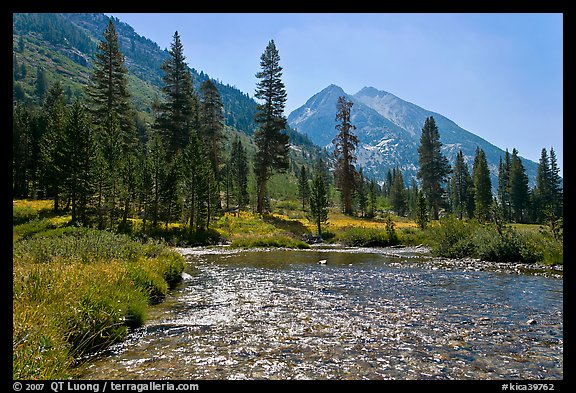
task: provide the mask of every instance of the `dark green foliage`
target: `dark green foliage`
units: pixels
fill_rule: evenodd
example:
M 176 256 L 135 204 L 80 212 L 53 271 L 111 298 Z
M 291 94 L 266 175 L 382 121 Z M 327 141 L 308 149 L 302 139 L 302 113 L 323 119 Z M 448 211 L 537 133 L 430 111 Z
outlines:
M 152 225 L 155 226 L 158 224 L 160 210 L 162 186 L 166 175 L 166 164 L 168 160 L 162 139 L 158 132 L 152 131 L 149 135 L 148 141 L 146 147 L 146 171 L 144 174 L 144 193 L 149 196 L 149 206 L 145 212 L 145 217 L 149 216 L 152 220 Z
M 190 140 L 184 151 L 183 160 L 183 175 L 184 204 L 186 211 L 186 216 L 189 217 L 190 223 L 189 229 L 191 234 L 194 231 L 207 229 L 210 217 L 210 193 L 211 179 L 213 176 L 210 163 L 205 158 L 203 150 L 196 133 L 192 132 Z
M 481 221 L 487 221 L 490 217 L 490 207 L 492 203 L 492 194 L 490 174 L 485 154 L 483 150 L 478 147 L 476 151 L 473 167 L 473 175 L 472 173 L 474 187 L 475 207 L 475 216 Z
M 379 187 L 378 185 L 374 179 L 373 179 L 369 182 L 368 189 L 368 217 L 371 218 L 375 216 L 375 212 L 377 207 L 377 196 L 379 192 Z
M 227 183 L 229 186 L 228 194 L 233 195 L 235 203 L 239 210 L 243 210 L 249 203 L 248 185 L 248 174 L 249 168 L 247 154 L 245 149 L 242 144 L 241 140 L 237 137 L 233 143 L 232 150 L 228 166 L 228 176 L 229 180 Z M 227 201 L 227 207 L 230 205 Z
M 37 70 L 35 86 L 35 91 L 37 99 L 39 103 L 43 103 L 45 98 L 45 94 L 47 93 L 48 89 L 48 83 L 45 70 L 41 68 L 38 68 Z
M 360 168 L 357 175 L 357 179 L 355 187 L 356 191 L 356 198 L 358 206 L 358 209 L 360 213 L 361 217 L 366 217 L 367 208 L 368 202 L 368 192 L 367 187 L 366 180 L 363 174 L 363 170 L 364 169 Z
M 357 159 L 355 155 L 356 148 L 359 142 L 357 136 L 352 132 L 357 128 L 351 122 L 351 109 L 354 103 L 349 101 L 343 96 L 338 98 L 337 106 L 336 121 L 340 123 L 335 126 L 338 131 L 337 135 L 332 142 L 335 145 L 333 154 L 336 160 L 334 175 L 336 182 L 336 187 L 342 192 L 343 206 L 344 213 L 351 215 L 353 211 L 352 201 L 354 196 L 357 173 L 354 164 Z
M 63 91 L 60 84 L 56 83 L 49 91 L 44 107 L 45 125 L 47 125 L 40 141 L 40 156 L 42 176 L 47 191 L 47 195 L 53 196 L 54 200 L 54 211 L 58 212 L 60 208 L 60 197 L 64 174 L 64 162 L 66 158 L 66 149 L 64 136 L 64 132 L 66 113 L 65 101 Z
M 537 222 L 542 223 L 563 215 L 563 194 L 562 181 L 559 175 L 559 169 L 557 166 L 556 157 L 553 148 L 550 149 L 550 156 L 547 152 L 543 147 L 537 171 L 536 182 L 533 194 L 533 219 Z
M 451 190 L 452 206 L 454 214 L 460 219 L 467 218 L 472 218 L 474 213 L 474 187 L 471 175 L 470 175 L 467 164 L 464 159 L 461 149 L 457 155 L 453 171 L 453 175 L 451 181 Z
M 118 36 L 114 24 L 110 21 L 103 35 L 103 39 L 99 44 L 93 63 L 93 69 L 87 91 L 91 101 L 90 109 L 94 116 L 95 124 L 104 128 L 111 127 L 111 117 L 116 117 L 117 126 L 124 135 L 122 139 L 129 143 L 134 131 L 133 116 L 128 88 L 128 71 L 124 64 L 124 56 L 119 49 Z
M 198 130 L 198 99 L 193 89 L 192 78 L 186 62 L 179 34 L 175 32 L 169 53 L 170 57 L 161 65 L 164 72 L 162 91 L 165 95 L 166 101 L 160 104 L 155 124 L 155 128 L 159 130 L 163 137 L 166 145 L 166 149 L 169 154 L 173 154 L 183 149 L 189 141 L 191 129 Z
M 497 192 L 498 202 L 502 208 L 506 220 L 510 221 L 512 216 L 511 199 L 511 186 L 510 182 L 511 168 L 511 160 L 510 155 L 507 148 L 506 150 L 505 159 L 506 160 L 502 161 L 502 157 L 500 157 L 499 169 L 498 174 L 498 185 Z
M 393 209 L 398 215 L 403 216 L 406 214 L 407 208 L 407 193 L 405 188 L 404 181 L 401 170 L 395 167 L 394 174 L 389 196 Z
M 429 239 L 432 253 L 437 256 L 453 258 L 461 258 L 472 257 L 487 261 L 504 262 L 523 262 L 530 263 L 543 260 L 543 250 L 536 245 L 530 235 L 524 235 L 500 222 L 492 224 L 481 224 L 474 220 L 459 220 L 452 217 L 447 217 L 440 220 L 440 225 L 431 228 Z M 499 213 L 493 212 L 493 216 L 503 217 L 501 210 Z M 493 205 L 498 209 L 498 204 Z
M 320 172 L 316 172 L 312 181 L 310 189 L 310 200 L 309 202 L 310 206 L 309 219 L 316 224 L 317 228 L 318 237 L 321 237 L 322 232 L 320 226 L 328 221 L 328 195 L 326 186 L 322 175 Z
M 30 172 L 32 164 L 32 145 L 33 141 L 32 130 L 32 117 L 29 111 L 23 105 L 15 105 L 13 112 L 12 157 L 12 168 L 13 190 L 14 196 L 21 197 L 26 197 L 29 193 L 29 188 Z
M 447 217 L 440 220 L 440 225 L 431 228 L 432 234 L 431 239 L 432 241 L 431 250 L 434 255 L 452 258 L 461 258 L 468 257 L 474 254 L 474 245 L 471 237 L 473 226 L 465 223 L 461 220 L 456 219 L 452 217 Z
M 203 142 L 206 147 L 208 155 L 217 184 L 219 185 L 221 178 L 222 155 L 223 145 L 226 139 L 224 132 L 224 126 L 223 107 L 220 94 L 211 80 L 207 80 L 201 84 L 202 97 L 200 108 L 200 120 L 201 124 L 200 129 Z
M 420 229 L 425 229 L 428 224 L 430 220 L 426 200 L 423 191 L 418 191 L 417 195 L 416 206 L 415 216 L 415 220 L 418 225 Z
M 563 214 L 563 190 L 562 179 L 559 174 L 560 170 L 557 164 L 557 160 L 554 149 L 551 146 L 549 155 L 550 157 L 550 186 L 552 205 L 552 211 L 556 217 L 561 217 Z
M 114 24 L 110 19 L 103 36 L 103 40 L 99 43 L 87 92 L 90 99 L 90 104 L 89 108 L 93 116 L 93 121 L 96 126 L 96 141 L 97 149 L 95 163 L 96 190 L 99 228 L 107 226 L 106 221 L 109 220 L 109 226 L 114 225 L 119 211 L 122 210 L 122 226 L 126 226 L 127 221 L 136 188 L 136 178 L 135 167 L 138 141 L 134 123 L 134 113 L 130 103 L 130 94 L 128 90 L 128 72 L 124 64 L 124 57 L 119 48 L 118 37 Z
M 274 171 L 285 171 L 289 166 L 288 154 L 289 146 L 289 137 L 283 131 L 287 126 L 287 121 L 283 114 L 286 100 L 286 93 L 282 77 L 282 68 L 279 63 L 280 59 L 275 43 L 271 39 L 262 55 L 260 63 L 261 69 L 255 76 L 260 79 L 255 92 L 255 97 L 263 101 L 257 108 L 257 112 L 254 119 L 259 126 L 254 135 L 254 141 L 258 148 L 255 159 L 254 165 L 257 181 L 257 212 L 261 214 L 265 211 L 265 199 L 267 192 L 267 182 Z
M 72 217 L 72 222 L 80 221 L 86 223 L 86 208 L 94 190 L 93 173 L 95 142 L 90 119 L 83 105 L 77 101 L 70 109 L 64 130 L 64 145 L 66 154 L 64 162 L 63 173 L 65 177 L 65 187 L 71 201 Z
M 529 199 L 529 193 L 528 178 L 521 160 L 518 155 L 518 150 L 513 149 L 509 176 L 510 200 L 513 219 L 517 222 L 523 222 L 526 216 L 526 211 L 528 207 Z
M 309 183 L 308 174 L 305 166 L 303 164 L 299 173 L 298 180 L 298 196 L 302 202 L 302 210 L 306 210 L 306 203 L 310 196 L 310 187 Z
M 427 118 L 423 127 L 418 149 L 419 157 L 418 161 L 419 165 L 417 176 L 422 181 L 422 188 L 432 212 L 432 218 L 437 220 L 439 216 L 439 210 L 442 200 L 444 192 L 443 185 L 446 181 L 448 175 L 451 171 L 447 158 L 442 155 L 440 137 L 434 118 L 431 116 Z

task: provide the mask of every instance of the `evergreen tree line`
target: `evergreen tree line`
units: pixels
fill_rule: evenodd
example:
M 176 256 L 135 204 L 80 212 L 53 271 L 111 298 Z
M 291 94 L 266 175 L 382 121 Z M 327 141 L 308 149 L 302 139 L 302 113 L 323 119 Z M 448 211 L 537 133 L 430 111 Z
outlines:
M 247 191 L 248 161 L 245 148 L 239 139 L 233 140 L 231 153 L 226 156 L 223 146 L 225 142 L 222 103 L 219 93 L 211 80 L 204 81 L 199 92 L 194 90 L 183 52 L 183 48 L 177 31 L 169 52 L 170 56 L 161 66 L 164 73 L 162 92 L 165 98 L 154 107 L 155 121 L 142 138 L 137 134 L 128 88 L 128 75 L 114 26 L 111 20 L 96 53 L 90 82 L 86 89 L 88 99 L 67 104 L 64 91 L 58 81 L 50 88 L 40 110 L 15 104 L 13 116 L 13 191 L 15 197 L 54 198 L 54 212 L 71 209 L 73 222 L 96 225 L 100 228 L 123 228 L 130 225 L 129 219 L 139 215 L 145 228 L 180 220 L 187 224 L 191 232 L 203 231 L 209 228 L 211 220 L 223 211 L 221 194 L 225 194 L 226 208 L 233 204 L 244 209 L 248 202 Z M 220 188 L 223 183 L 226 187 L 225 192 Z

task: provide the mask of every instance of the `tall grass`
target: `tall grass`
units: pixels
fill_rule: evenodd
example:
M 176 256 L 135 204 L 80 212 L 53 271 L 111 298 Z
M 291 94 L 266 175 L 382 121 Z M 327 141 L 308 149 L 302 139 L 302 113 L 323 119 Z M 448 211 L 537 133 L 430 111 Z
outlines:
M 13 260 L 13 379 L 60 379 L 73 377 L 74 373 L 71 367 L 78 358 L 85 354 L 108 346 L 125 338 L 130 328 L 141 326 L 144 322 L 147 305 L 162 300 L 170 289 L 178 282 L 185 265 L 182 256 L 158 242 L 140 243 L 125 235 L 85 228 L 66 227 L 39 232 L 14 243 Z

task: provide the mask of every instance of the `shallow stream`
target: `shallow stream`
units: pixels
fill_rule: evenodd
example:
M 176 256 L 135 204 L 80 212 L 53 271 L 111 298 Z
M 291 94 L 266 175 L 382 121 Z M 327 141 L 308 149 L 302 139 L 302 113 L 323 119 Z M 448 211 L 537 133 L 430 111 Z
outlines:
M 126 341 L 112 347 L 80 366 L 83 379 L 448 379 L 563 379 L 563 281 L 561 276 L 546 276 L 470 268 L 410 251 L 321 249 L 301 251 L 286 250 L 240 251 L 219 249 L 179 249 L 189 262 L 184 281 L 165 302 L 151 308 L 147 324 L 133 332 Z

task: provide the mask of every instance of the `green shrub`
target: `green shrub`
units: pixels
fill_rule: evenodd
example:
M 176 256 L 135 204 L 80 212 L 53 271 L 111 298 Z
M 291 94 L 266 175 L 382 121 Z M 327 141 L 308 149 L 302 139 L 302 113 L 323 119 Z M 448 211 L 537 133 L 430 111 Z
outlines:
M 471 238 L 473 231 L 480 225 L 475 222 L 467 222 L 451 217 L 447 217 L 440 220 L 440 225 L 429 228 L 430 236 L 429 238 L 431 251 L 433 255 L 451 258 L 461 258 L 474 255 L 474 245 Z
M 501 232 L 492 224 L 480 224 L 474 220 L 463 221 L 450 217 L 439 220 L 440 224 L 427 230 L 428 234 L 426 243 L 430 246 L 432 253 L 437 256 L 456 258 L 472 257 L 494 262 L 523 262 L 527 263 L 540 262 L 548 264 L 562 264 L 563 258 L 562 243 L 554 239 L 551 235 L 547 236 L 541 233 L 528 231 L 521 232 L 510 226 L 501 227 Z

